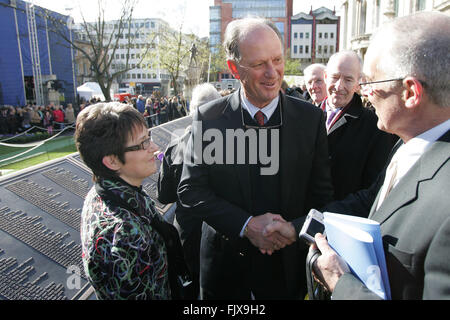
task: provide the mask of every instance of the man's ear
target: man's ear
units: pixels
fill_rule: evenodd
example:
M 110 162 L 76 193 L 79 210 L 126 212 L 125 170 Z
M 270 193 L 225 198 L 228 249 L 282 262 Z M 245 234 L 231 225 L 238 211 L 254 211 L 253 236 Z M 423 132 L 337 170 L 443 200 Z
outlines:
M 119 170 L 121 166 L 121 163 L 117 157 L 118 156 L 112 155 L 108 155 L 103 157 L 102 162 L 108 169 L 115 171 Z
M 409 108 L 413 108 L 418 105 L 419 105 L 422 99 L 423 95 L 423 86 L 418 79 L 417 79 L 413 77 L 406 77 L 403 81 L 403 85 L 404 90 L 402 95 L 405 105 L 405 107 Z
M 240 78 L 239 72 L 235 63 L 233 60 L 227 60 L 227 64 L 229 69 L 234 77 L 239 80 Z

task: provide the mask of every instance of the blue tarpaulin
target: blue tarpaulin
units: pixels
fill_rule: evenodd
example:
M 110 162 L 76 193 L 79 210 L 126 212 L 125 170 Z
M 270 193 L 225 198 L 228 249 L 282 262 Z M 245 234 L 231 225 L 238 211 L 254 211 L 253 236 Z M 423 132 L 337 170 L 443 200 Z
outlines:
M 0 0 L 0 28 L 1 32 L 0 51 L 0 105 L 6 105 L 21 106 L 26 105 L 26 91 L 24 78 L 33 77 L 32 63 L 29 31 L 26 10 L 26 2 L 20 1 Z M 64 85 L 61 90 L 64 94 L 64 103 L 75 103 L 74 68 L 71 49 L 69 43 L 62 38 L 55 30 L 54 20 L 65 22 L 70 17 L 44 9 L 38 6 L 34 6 L 41 75 L 45 76 L 53 74 Z M 60 23 L 57 30 L 68 35 L 70 31 L 65 24 Z

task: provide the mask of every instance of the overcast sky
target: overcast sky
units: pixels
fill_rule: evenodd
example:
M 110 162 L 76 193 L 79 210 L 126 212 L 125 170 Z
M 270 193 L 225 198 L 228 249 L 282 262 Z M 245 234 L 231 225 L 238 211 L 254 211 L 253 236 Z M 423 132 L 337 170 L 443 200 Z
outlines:
M 202 37 L 209 35 L 209 6 L 214 4 L 214 0 L 139 0 L 138 4 L 134 12 L 134 18 L 161 18 L 168 22 L 173 28 L 177 28 L 183 20 L 184 32 L 192 32 Z M 71 14 L 74 18 L 76 23 L 81 21 L 80 7 L 86 20 L 91 21 L 95 20 L 98 14 L 97 7 L 97 0 L 31 0 L 28 2 L 33 2 L 37 5 L 64 14 Z M 309 12 L 312 4 L 313 10 L 323 6 L 333 9 L 334 6 L 338 6 L 339 1 L 335 0 L 294 0 L 293 15 L 302 12 Z M 121 6 L 120 7 L 121 0 L 103 0 L 107 5 L 107 19 L 117 19 Z M 66 10 L 72 8 L 72 10 Z

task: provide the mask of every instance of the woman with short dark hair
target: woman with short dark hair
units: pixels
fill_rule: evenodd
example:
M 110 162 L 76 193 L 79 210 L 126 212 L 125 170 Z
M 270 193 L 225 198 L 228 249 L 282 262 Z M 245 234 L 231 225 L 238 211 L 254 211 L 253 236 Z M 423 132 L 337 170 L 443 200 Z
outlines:
M 169 251 L 172 242 L 167 240 L 172 226 L 164 221 L 154 207 L 154 203 L 142 187 L 143 180 L 157 171 L 155 152 L 159 149 L 153 142 L 144 117 L 130 105 L 114 103 L 99 103 L 86 108 L 77 116 L 75 138 L 78 150 L 84 162 L 92 170 L 95 184 L 86 197 L 82 213 L 81 233 L 83 262 L 85 271 L 99 299 L 165 299 L 180 298 L 169 274 L 176 265 L 169 263 Z

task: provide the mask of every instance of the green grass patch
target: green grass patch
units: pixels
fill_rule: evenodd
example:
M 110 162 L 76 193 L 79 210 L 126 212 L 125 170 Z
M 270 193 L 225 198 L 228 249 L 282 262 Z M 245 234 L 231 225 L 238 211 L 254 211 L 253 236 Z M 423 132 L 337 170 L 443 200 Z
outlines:
M 73 144 L 56 149 L 48 152 L 48 153 L 29 158 L 24 160 L 0 167 L 2 170 L 6 169 L 19 170 L 27 168 L 47 161 L 55 159 L 77 152 L 76 146 Z

